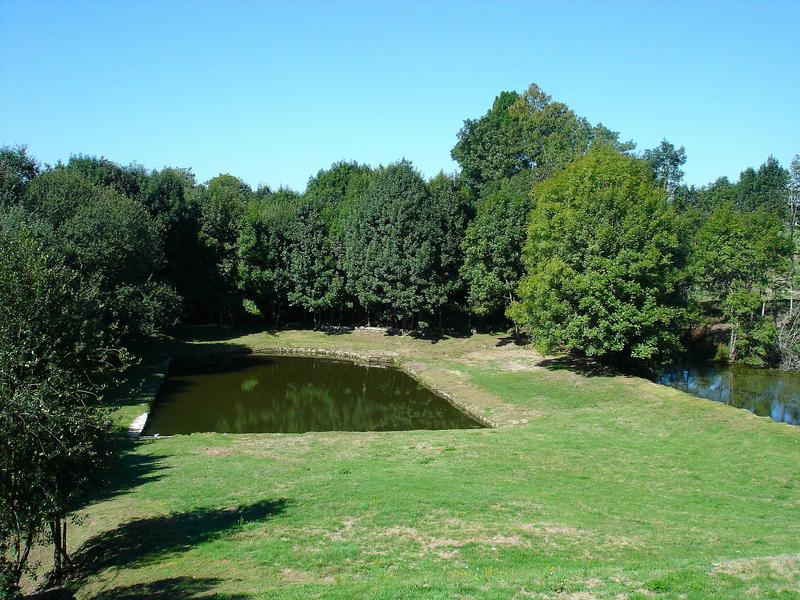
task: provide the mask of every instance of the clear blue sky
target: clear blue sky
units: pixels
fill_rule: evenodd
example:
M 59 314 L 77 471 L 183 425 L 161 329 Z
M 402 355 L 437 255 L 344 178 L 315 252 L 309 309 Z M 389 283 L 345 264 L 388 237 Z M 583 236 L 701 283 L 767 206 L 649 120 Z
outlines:
M 772 153 L 786 166 L 800 148 L 800 2 L 515 2 L 326 2 L 166 1 L 26 2 L 0 0 L 0 144 L 26 144 L 33 155 L 48 164 L 77 153 L 105 156 L 119 162 L 192 167 L 201 182 L 221 172 L 231 172 L 253 185 L 304 187 L 309 176 L 340 158 L 377 164 L 408 157 L 427 176 L 456 169 L 449 154 L 463 120 L 483 114 L 501 89 L 523 90 L 532 81 L 594 122 L 600 121 L 646 149 L 664 137 L 687 148 L 686 180 L 697 185 L 760 163 Z

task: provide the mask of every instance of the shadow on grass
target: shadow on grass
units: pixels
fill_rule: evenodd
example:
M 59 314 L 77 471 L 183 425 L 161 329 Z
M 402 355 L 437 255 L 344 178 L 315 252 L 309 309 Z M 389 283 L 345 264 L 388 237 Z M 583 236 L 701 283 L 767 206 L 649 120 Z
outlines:
M 109 499 L 127 492 L 145 484 L 160 480 L 164 476 L 159 472 L 169 468 L 161 462 L 168 456 L 160 454 L 143 454 L 134 452 L 134 444 L 149 443 L 151 442 L 132 442 L 128 440 L 120 440 L 116 460 L 112 463 L 109 476 L 98 490 L 88 498 L 87 504 Z
M 510 345 L 520 346 L 524 346 L 528 345 L 530 341 L 529 337 L 523 334 L 516 335 L 518 336 L 511 335 L 500 337 L 495 345 L 497 347 L 502 347 Z
M 138 567 L 156 562 L 168 555 L 187 551 L 196 545 L 229 535 L 248 523 L 264 521 L 284 513 L 289 503 L 288 499 L 280 498 L 262 501 L 229 509 L 198 509 L 186 512 L 133 520 L 120 525 L 115 529 L 103 532 L 86 541 L 73 557 L 74 570 L 70 580 L 79 582 L 108 568 Z
M 538 365 L 552 371 L 567 370 L 588 377 L 610 377 L 619 375 L 622 373 L 613 367 L 602 364 L 590 359 L 579 357 L 564 356 L 542 360 Z
M 111 589 L 92 596 L 92 600 L 189 600 L 205 598 L 220 600 L 244 600 L 250 596 L 243 594 L 235 594 L 215 593 L 214 589 L 224 580 L 213 578 L 175 577 L 127 586 L 122 586 Z
M 401 336 L 406 336 L 416 340 L 427 341 L 433 345 L 447 339 L 464 339 L 471 335 L 469 331 L 464 331 L 452 329 L 443 330 L 439 329 L 413 330 L 405 330 L 397 328 L 387 328 L 384 334 L 388 337 Z
M 320 331 L 326 335 L 333 336 L 350 334 L 355 331 L 355 327 L 346 325 L 342 326 L 330 325 L 323 325 L 318 328 L 317 331 Z

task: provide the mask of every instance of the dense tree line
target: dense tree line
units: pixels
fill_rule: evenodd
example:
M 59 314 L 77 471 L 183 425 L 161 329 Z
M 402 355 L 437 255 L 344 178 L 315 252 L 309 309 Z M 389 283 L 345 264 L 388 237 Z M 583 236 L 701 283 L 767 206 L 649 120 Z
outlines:
M 270 326 L 380 325 L 422 332 L 475 327 L 514 328 L 542 348 L 624 364 L 655 365 L 674 358 L 699 330 L 722 330 L 726 337 L 716 357 L 766 365 L 798 351 L 794 329 L 795 225 L 800 196 L 800 158 L 787 170 L 771 157 L 759 168 L 746 169 L 735 182 L 722 178 L 702 188 L 682 185 L 685 150 L 666 141 L 642 152 L 601 124 L 594 125 L 532 84 L 525 92 L 502 92 L 483 116 L 465 121 L 452 152 L 461 170 L 426 180 L 406 159 L 378 168 L 352 162 L 338 162 L 314 175 L 303 192 L 254 188 L 228 173 L 199 184 L 190 169 L 167 167 L 156 171 L 81 154 L 53 166 L 40 165 L 22 147 L 0 149 L 0 300 L 0 552 L 7 589 L 14 589 L 25 567 L 28 550 L 44 530 L 54 543 L 56 569 L 66 565 L 66 518 L 80 494 L 90 485 L 107 455 L 108 416 L 98 401 L 109 375 L 126 367 L 130 342 L 163 334 L 179 323 L 234 324 L 245 317 Z M 788 300 L 789 326 L 771 310 L 779 300 Z M 76 422 L 89 433 L 78 440 L 73 434 Z

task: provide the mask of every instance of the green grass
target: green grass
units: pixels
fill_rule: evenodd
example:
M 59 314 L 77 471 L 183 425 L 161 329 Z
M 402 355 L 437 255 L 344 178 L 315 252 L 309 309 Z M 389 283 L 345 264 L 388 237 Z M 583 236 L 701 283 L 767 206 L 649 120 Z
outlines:
M 137 442 L 128 450 L 108 491 L 82 511 L 85 521 L 74 530 L 75 556 L 81 566 L 72 583 L 78 598 L 462 598 L 800 598 L 800 430 L 635 378 L 582 375 L 560 361 L 543 362 L 531 349 L 497 345 L 498 339 L 487 335 L 430 342 L 370 333 L 336 335 L 293 331 L 186 343 L 173 342 L 149 349 L 146 361 L 131 373 L 131 385 L 117 395 L 121 425 L 144 410 L 164 371 L 164 357 L 233 349 L 289 347 L 338 350 L 363 356 L 389 356 L 499 426 L 488 430 L 237 435 L 203 434 Z

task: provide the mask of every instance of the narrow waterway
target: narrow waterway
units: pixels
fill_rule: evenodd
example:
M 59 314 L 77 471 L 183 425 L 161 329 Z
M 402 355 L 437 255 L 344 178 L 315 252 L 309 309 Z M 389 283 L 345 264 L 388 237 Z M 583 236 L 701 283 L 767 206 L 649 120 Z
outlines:
M 733 366 L 710 365 L 695 367 L 673 367 L 663 372 L 656 378 L 656 382 L 682 390 L 696 396 L 742 408 L 761 416 L 767 416 L 777 421 L 800 426 L 800 373 L 783 371 L 772 369 L 761 369 L 737 365 Z

